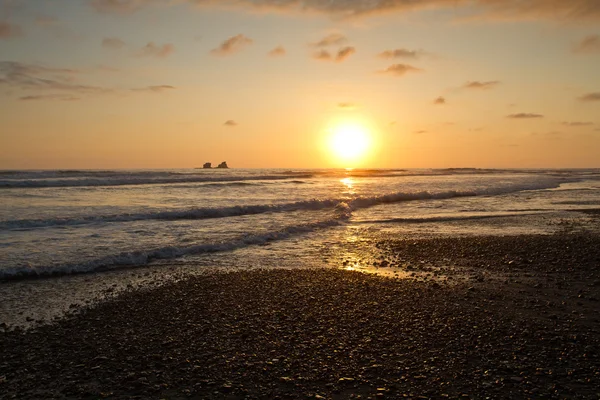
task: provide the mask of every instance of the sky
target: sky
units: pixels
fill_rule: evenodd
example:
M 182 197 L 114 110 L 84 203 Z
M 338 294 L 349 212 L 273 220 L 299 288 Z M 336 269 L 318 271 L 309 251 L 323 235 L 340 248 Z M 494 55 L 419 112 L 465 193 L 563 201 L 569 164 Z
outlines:
M 227 161 L 230 167 L 247 168 L 434 168 L 457 167 L 502 168 L 575 168 L 600 167 L 600 0 L 153 0 L 0 0 L 0 169 L 192 168 Z M 339 142 L 353 142 L 353 135 L 339 141 L 346 132 L 362 134 L 361 150 L 345 158 Z

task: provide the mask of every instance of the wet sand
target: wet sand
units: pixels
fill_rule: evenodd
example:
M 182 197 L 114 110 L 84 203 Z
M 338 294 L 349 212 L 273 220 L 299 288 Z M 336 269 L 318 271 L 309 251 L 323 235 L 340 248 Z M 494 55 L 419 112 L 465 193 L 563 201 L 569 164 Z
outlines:
M 339 269 L 255 270 L 197 276 L 150 290 L 134 290 L 53 323 L 28 331 L 0 332 L 0 398 L 228 398 L 459 398 L 599 398 L 600 390 L 600 238 L 594 235 L 558 235 L 552 236 L 487 237 L 414 240 L 383 240 L 375 243 L 380 252 L 372 267 L 382 269 L 396 268 L 414 275 L 416 279 L 395 279 Z

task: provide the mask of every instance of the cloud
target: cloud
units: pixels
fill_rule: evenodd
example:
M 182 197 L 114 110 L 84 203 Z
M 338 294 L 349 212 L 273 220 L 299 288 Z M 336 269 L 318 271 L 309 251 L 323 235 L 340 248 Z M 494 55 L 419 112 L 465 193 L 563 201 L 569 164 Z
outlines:
M 5 21 L 0 21 L 0 40 L 3 39 L 8 39 L 21 36 L 23 35 L 23 32 L 21 28 L 17 25 L 11 24 Z
M 348 110 L 352 110 L 356 108 L 357 107 L 355 103 L 347 102 L 340 102 L 342 103 L 338 103 L 337 106 L 339 109 Z
M 486 90 L 494 87 L 501 83 L 499 82 L 501 81 L 488 81 L 484 82 L 476 81 L 469 81 L 463 85 L 463 88 L 470 89 L 479 89 Z
M 278 57 L 286 55 L 286 51 L 284 47 L 280 46 L 277 47 L 268 52 L 268 55 L 272 57 Z
M 413 132 L 416 134 L 420 134 L 427 133 L 427 131 L 425 130 L 420 130 Z
M 90 4 L 97 12 L 117 14 L 129 14 L 140 10 L 142 6 L 154 4 L 175 5 L 185 2 L 191 5 L 227 9 L 251 9 L 263 12 L 280 12 L 296 14 L 325 14 L 337 18 L 349 18 L 385 14 L 402 13 L 433 9 L 450 9 L 462 15 L 466 14 L 472 19 L 491 19 L 512 21 L 530 19 L 542 19 L 564 21 L 577 21 L 581 20 L 596 21 L 600 20 L 600 3 L 596 0 L 440 0 L 306 0 L 302 1 L 296 0 L 159 0 L 88 0 Z
M 124 89 L 116 89 L 79 83 L 77 78 L 85 73 L 108 72 L 114 72 L 115 68 L 101 67 L 83 70 L 50 67 L 42 65 L 30 64 L 17 62 L 3 61 L 0 65 L 0 87 L 20 90 L 26 92 L 18 98 L 23 101 L 46 100 L 54 100 L 67 101 L 80 100 L 82 96 L 100 95 L 105 94 L 125 93 Z M 129 89 L 134 92 L 144 92 L 159 93 L 176 89 L 170 85 L 151 85 L 145 87 Z
M 339 50 L 335 58 L 336 63 L 337 62 L 342 62 L 352 55 L 352 54 L 356 53 L 356 49 L 354 47 L 348 46 Z
M 600 101 L 600 92 L 592 92 L 594 93 L 589 93 L 582 96 L 578 98 L 580 101 L 587 102 Z
M 437 105 L 442 105 L 446 104 L 446 99 L 443 97 L 441 96 L 437 98 L 432 102 Z
M 518 119 L 528 119 L 543 118 L 544 116 L 540 114 L 532 113 L 514 113 L 516 114 L 511 114 L 507 116 L 507 118 Z
M 175 89 L 175 87 L 170 85 L 151 85 L 153 86 L 148 86 L 143 88 L 139 88 L 131 89 L 132 91 L 141 92 L 152 92 L 157 93 Z
M 26 91 L 36 91 L 37 93 L 21 96 L 22 100 L 56 99 L 63 100 L 67 99 L 72 100 L 73 95 L 92 95 L 112 93 L 114 90 L 102 87 L 80 83 L 77 81 L 77 77 L 82 71 L 73 69 L 63 68 L 56 68 L 39 65 L 8 61 L 2 61 L 0 64 L 0 87 L 4 86 L 12 89 L 16 89 Z M 48 94 L 49 91 L 53 93 Z
M 240 51 L 247 46 L 253 43 L 253 40 L 249 38 L 242 34 L 237 35 L 232 37 L 223 42 L 220 46 L 216 48 L 211 51 L 212 54 L 220 56 L 224 56 L 232 54 Z
M 74 77 L 79 71 L 71 69 L 46 67 L 45 66 L 8 61 L 2 61 L 0 64 L 0 85 L 4 85 L 22 89 L 48 89 L 61 90 L 94 91 L 100 88 L 74 83 Z
M 390 66 L 384 70 L 378 71 L 379 73 L 397 76 L 402 76 L 410 72 L 419 72 L 423 70 L 410 65 L 404 64 L 395 64 Z
M 313 53 L 312 58 L 323 61 L 327 61 L 342 62 L 344 61 L 353 54 L 356 53 L 356 48 L 349 46 L 340 49 L 336 53 L 332 54 L 330 51 L 323 49 Z
M 233 120 L 228 120 L 223 124 L 226 126 L 230 127 L 234 127 L 238 126 L 238 123 Z
M 347 38 L 343 35 L 339 33 L 333 33 L 314 43 L 313 42 L 311 46 L 318 47 L 341 46 L 347 42 Z
M 158 45 L 152 42 L 148 42 L 139 52 L 138 55 L 144 57 L 144 56 L 161 58 L 165 58 L 172 54 L 176 50 L 173 44 Z
M 320 50 L 320 51 L 313 53 L 313 58 L 319 60 L 328 61 L 332 59 L 332 56 L 330 52 L 326 50 Z
M 384 51 L 378 55 L 381 58 L 389 59 L 396 58 L 405 58 L 416 59 L 420 57 L 424 52 L 420 50 L 394 49 L 396 50 L 388 50 Z
M 60 94 L 49 94 L 45 95 L 33 95 L 23 96 L 18 99 L 24 101 L 48 100 L 71 101 L 81 100 L 81 98 L 76 96 Z
M 577 53 L 600 53 L 600 35 L 591 35 L 586 37 L 573 48 L 573 51 Z
M 577 127 L 590 126 L 595 125 L 591 122 L 582 122 L 576 121 L 572 122 L 564 121 L 566 122 L 562 122 L 562 126 Z
M 104 48 L 111 49 L 120 49 L 124 47 L 126 43 L 122 40 L 118 38 L 112 37 L 114 38 L 104 38 L 102 41 L 102 45 Z

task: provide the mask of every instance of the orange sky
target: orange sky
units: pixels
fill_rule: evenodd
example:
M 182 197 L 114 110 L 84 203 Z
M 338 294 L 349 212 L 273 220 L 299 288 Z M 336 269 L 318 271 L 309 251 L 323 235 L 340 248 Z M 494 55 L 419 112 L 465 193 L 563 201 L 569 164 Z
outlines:
M 342 167 L 402 168 L 419 167 L 600 167 L 600 6 L 597 0 L 468 1 L 424 0 L 415 6 L 412 1 L 246 0 L 79 0 L 66 3 L 47 0 L 0 0 L 0 168 L 165 168 L 194 167 L 226 160 L 230 166 L 299 168 Z M 328 139 L 341 126 L 355 126 L 371 139 L 364 154 L 346 159 L 337 156 Z

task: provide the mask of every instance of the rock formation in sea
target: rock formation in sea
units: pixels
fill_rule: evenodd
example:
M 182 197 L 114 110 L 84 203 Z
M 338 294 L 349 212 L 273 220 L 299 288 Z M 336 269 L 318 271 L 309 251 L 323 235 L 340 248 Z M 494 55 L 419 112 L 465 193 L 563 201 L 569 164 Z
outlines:
M 209 162 L 208 162 L 204 164 L 203 167 L 205 169 L 210 169 L 212 166 L 213 165 Z
M 225 169 L 229 168 L 226 162 L 225 161 L 221 163 L 216 167 L 219 168 Z

